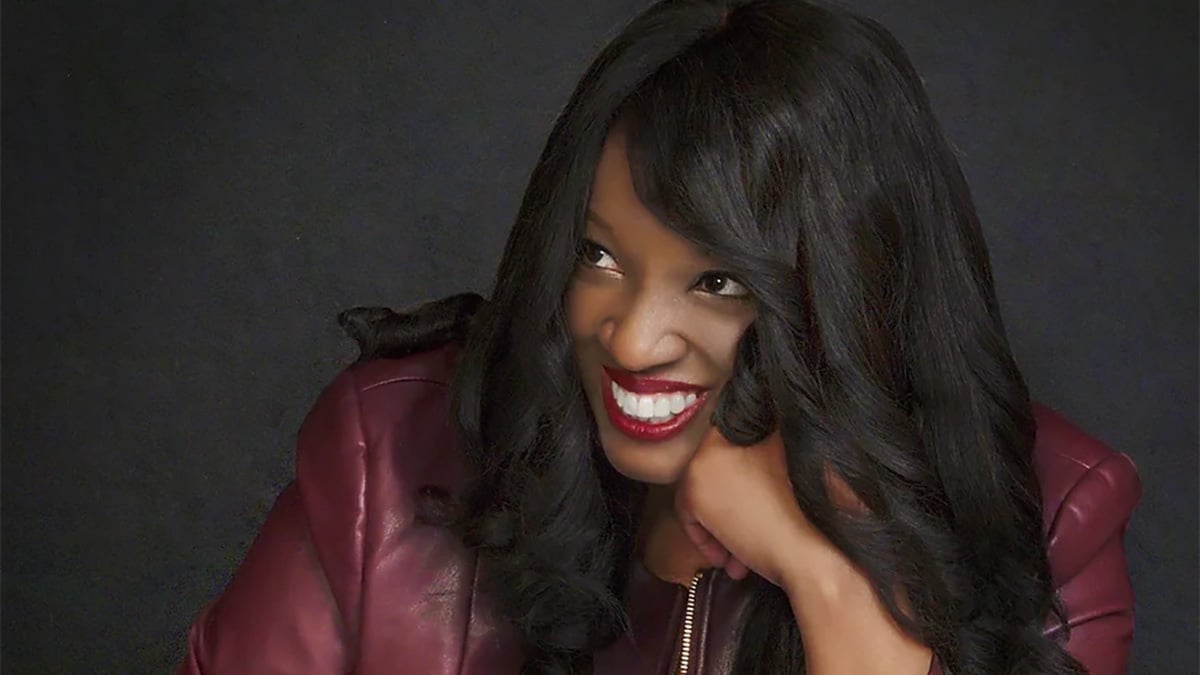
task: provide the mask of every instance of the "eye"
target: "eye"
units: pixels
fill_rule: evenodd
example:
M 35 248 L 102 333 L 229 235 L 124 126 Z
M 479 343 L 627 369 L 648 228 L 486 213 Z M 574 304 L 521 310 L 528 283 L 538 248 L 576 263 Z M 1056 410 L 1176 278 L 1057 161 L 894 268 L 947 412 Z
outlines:
M 745 298 L 750 296 L 748 289 L 740 282 L 734 279 L 730 274 L 723 272 L 709 272 L 702 275 L 695 285 L 696 288 L 703 292 L 714 295 L 733 298 Z
M 580 262 L 594 268 L 615 271 L 621 271 L 613 255 L 600 245 L 588 239 L 583 239 L 580 245 L 580 251 L 579 258 Z

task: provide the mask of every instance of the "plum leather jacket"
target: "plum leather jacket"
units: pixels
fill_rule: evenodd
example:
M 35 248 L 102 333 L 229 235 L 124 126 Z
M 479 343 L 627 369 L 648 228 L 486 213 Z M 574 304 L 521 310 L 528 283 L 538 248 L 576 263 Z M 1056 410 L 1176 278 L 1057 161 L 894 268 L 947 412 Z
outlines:
M 230 584 L 193 624 L 180 674 L 353 673 L 489 674 L 518 672 L 523 660 L 516 633 L 480 595 L 478 557 L 446 529 L 414 522 L 414 494 L 429 484 L 453 491 L 461 486 L 466 468 L 449 415 L 449 383 L 459 347 L 451 344 L 404 359 L 370 361 L 353 366 L 337 377 L 321 395 L 299 431 L 295 481 L 283 491 Z M 1051 571 L 1070 621 L 1068 649 L 1094 675 L 1125 673 L 1133 626 L 1133 601 L 1122 536 L 1141 489 L 1132 461 L 1083 433 L 1058 414 L 1038 405 L 1035 459 L 1043 494 Z M 626 598 L 631 632 L 595 656 L 597 674 L 646 675 L 676 671 L 687 588 L 654 578 L 635 561 Z M 689 674 L 729 673 L 735 646 L 735 630 L 748 585 L 711 570 L 695 588 Z

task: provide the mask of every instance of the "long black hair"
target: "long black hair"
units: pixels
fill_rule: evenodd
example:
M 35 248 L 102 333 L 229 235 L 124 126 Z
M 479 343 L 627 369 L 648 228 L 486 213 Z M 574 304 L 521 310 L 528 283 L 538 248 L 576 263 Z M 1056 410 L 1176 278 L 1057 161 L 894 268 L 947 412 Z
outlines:
M 669 227 L 718 259 L 750 289 L 758 305 L 757 319 L 741 340 L 733 379 L 723 392 L 714 421 L 731 440 L 749 444 L 780 428 L 797 500 L 814 525 L 865 571 L 897 623 L 933 649 L 948 673 L 1078 673 L 1081 667 L 1041 630 L 1047 617 L 1061 618 L 1045 554 L 1039 489 L 1031 458 L 1034 429 L 1028 394 L 1007 343 L 994 292 L 988 256 L 967 185 L 932 112 L 918 75 L 895 39 L 877 23 L 842 10 L 793 1 L 665 0 L 634 19 L 595 59 L 559 117 L 533 172 L 498 272 L 492 298 L 472 319 L 455 384 L 456 416 L 474 475 L 457 524 L 484 564 L 487 593 L 522 636 L 530 673 L 588 672 L 592 653 L 616 639 L 627 626 L 621 601 L 642 493 L 604 461 L 571 355 L 561 301 L 576 262 L 590 183 L 606 134 L 617 121 L 626 127 L 637 194 Z M 735 674 L 802 672 L 802 642 L 784 592 L 760 579 L 741 627 Z M 866 505 L 868 514 L 844 514 L 830 504 L 821 478 L 827 466 L 839 473 Z

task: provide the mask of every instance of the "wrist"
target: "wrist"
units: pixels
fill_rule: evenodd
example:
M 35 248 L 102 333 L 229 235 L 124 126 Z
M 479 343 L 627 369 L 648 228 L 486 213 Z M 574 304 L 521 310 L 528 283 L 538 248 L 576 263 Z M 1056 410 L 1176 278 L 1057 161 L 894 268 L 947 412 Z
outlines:
M 932 652 L 897 624 L 876 592 L 870 578 L 831 544 L 827 549 L 818 550 L 784 572 L 782 587 L 786 592 L 803 639 L 803 645 L 810 672 L 819 675 L 847 673 L 925 673 L 929 668 Z
M 876 604 L 878 600 L 868 577 L 834 546 L 829 545 L 796 560 L 783 573 L 781 586 L 788 596 L 797 619 L 802 625 L 812 618 L 827 618 L 831 612 L 839 612 L 850 608 Z

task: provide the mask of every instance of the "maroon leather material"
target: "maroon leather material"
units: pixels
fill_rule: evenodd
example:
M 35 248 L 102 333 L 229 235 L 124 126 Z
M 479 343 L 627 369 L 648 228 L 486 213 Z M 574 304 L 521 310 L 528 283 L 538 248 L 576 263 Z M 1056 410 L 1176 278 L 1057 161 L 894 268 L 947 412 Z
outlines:
M 224 592 L 202 613 L 190 630 L 187 657 L 178 672 L 182 675 L 245 673 L 466 673 L 517 673 L 523 657 L 513 629 L 497 616 L 479 589 L 477 557 L 449 532 L 414 521 L 414 495 L 422 486 L 435 485 L 454 492 L 462 486 L 464 467 L 449 419 L 449 381 L 459 348 L 451 345 L 401 360 L 381 360 L 353 366 L 333 381 L 320 397 L 299 430 L 296 480 L 282 492 L 246 557 Z M 1125 673 L 1132 634 L 1133 600 L 1122 543 L 1124 529 L 1141 490 L 1132 462 L 1076 429 L 1058 414 L 1040 406 L 1035 408 L 1039 431 L 1034 458 L 1042 483 L 1052 573 L 1070 618 L 1069 650 L 1095 675 Z M 626 599 L 632 631 L 595 657 L 596 673 L 630 675 L 668 673 L 675 660 L 686 589 L 657 579 L 635 562 Z M 737 620 L 744 607 L 746 585 L 709 571 L 699 586 L 692 673 L 727 673 L 732 659 Z

